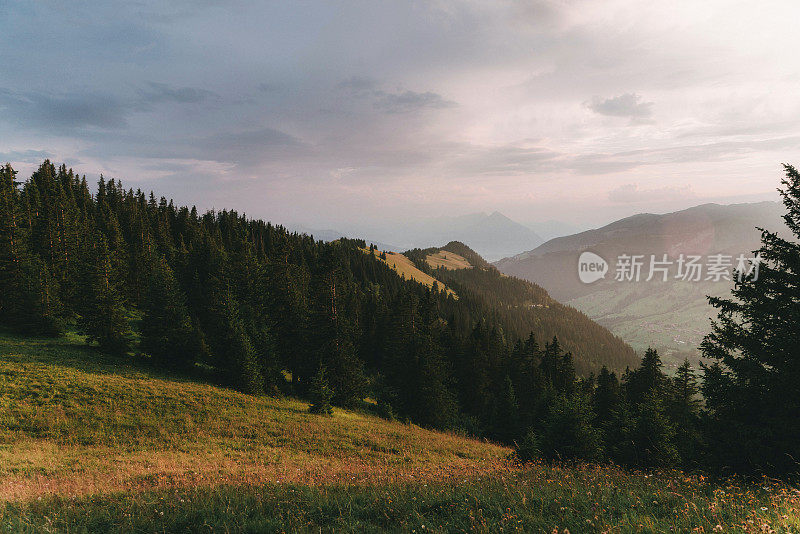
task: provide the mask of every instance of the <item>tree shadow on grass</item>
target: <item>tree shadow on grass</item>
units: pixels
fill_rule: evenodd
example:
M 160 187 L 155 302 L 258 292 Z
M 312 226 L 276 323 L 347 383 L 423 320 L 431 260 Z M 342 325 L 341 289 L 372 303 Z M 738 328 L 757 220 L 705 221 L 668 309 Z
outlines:
M 70 331 L 63 336 L 52 338 L 41 338 L 22 336 L 0 328 L 0 363 L 5 362 L 30 363 L 60 366 L 91 374 L 124 376 L 130 378 L 151 378 L 179 382 L 188 382 L 230 389 L 235 389 L 219 378 L 214 368 L 206 365 L 195 365 L 192 369 L 177 371 L 154 366 L 151 362 L 149 356 L 139 353 L 129 353 L 121 355 L 115 355 L 102 352 L 96 346 L 86 345 L 85 337 Z

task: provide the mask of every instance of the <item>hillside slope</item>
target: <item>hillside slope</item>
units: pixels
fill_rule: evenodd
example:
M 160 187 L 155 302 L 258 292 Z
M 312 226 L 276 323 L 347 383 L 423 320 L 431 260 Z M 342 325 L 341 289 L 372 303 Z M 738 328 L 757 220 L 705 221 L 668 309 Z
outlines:
M 795 494 L 786 485 L 762 482 L 756 487 L 729 484 L 717 487 L 702 478 L 673 473 L 648 476 L 611 467 L 588 465 L 565 467 L 536 464 L 521 468 L 504 461 L 510 450 L 491 444 L 387 421 L 361 413 L 337 409 L 332 418 L 308 415 L 306 402 L 246 395 L 197 380 L 166 378 L 129 358 L 110 358 L 81 345 L 81 338 L 31 339 L 0 336 L 0 532 L 265 532 L 497 531 L 562 532 L 714 531 L 787 532 L 800 526 Z
M 454 287 L 442 278 L 435 292 L 412 278 L 435 285 L 426 261 L 414 265 L 409 257 L 389 254 L 385 262 L 365 252 L 366 241 L 343 239 L 328 243 L 228 210 L 199 213 L 197 209 L 123 187 L 118 181 L 101 179 L 94 195 L 86 181 L 70 169 L 45 161 L 26 181 L 14 180 L 15 171 L 7 166 L 0 169 L 3 220 L 12 222 L 0 227 L 0 243 L 10 244 L 0 251 L 0 323 L 21 334 L 57 335 L 69 327 L 84 332 L 88 343 L 113 353 L 144 352 L 163 368 L 175 371 L 204 368 L 218 381 L 248 394 L 288 392 L 299 396 L 310 395 L 315 384 L 327 382 L 335 406 L 356 406 L 369 396 L 385 411 L 428 428 L 461 430 L 511 443 L 515 437 L 502 434 L 493 410 L 503 393 L 505 378 L 517 379 L 516 367 L 523 357 L 538 357 L 538 346 L 531 342 L 525 352 L 515 349 L 534 332 L 541 348 L 556 335 L 564 341 L 550 351 L 566 358 L 563 349 L 572 350 L 576 369 L 584 375 L 606 365 L 618 369 L 635 362 L 631 349 L 589 320 L 575 321 L 569 315 L 536 300 L 541 291 L 529 287 L 514 303 L 492 291 L 512 293 L 518 289 L 512 282 Z M 478 255 L 463 247 L 455 252 L 476 268 L 459 270 L 500 278 Z M 572 372 L 573 364 L 563 364 L 563 376 Z M 476 395 L 476 380 L 486 381 Z M 532 312 L 528 308 L 541 304 L 542 311 Z
M 531 251 L 498 261 L 495 266 L 502 272 L 529 280 L 546 288 L 553 297 L 582 311 L 641 351 L 651 345 L 659 349 L 668 365 L 673 365 L 688 355 L 697 356 L 697 345 L 707 331 L 714 311 L 706 304 L 706 295 L 720 296 L 728 293 L 732 284 L 727 280 L 691 282 L 671 278 L 666 282 L 646 282 L 650 254 L 660 259 L 664 253 L 673 263 L 679 255 L 700 255 L 705 263 L 708 257 L 715 254 L 729 255 L 734 258 L 741 254 L 749 255 L 758 248 L 760 235 L 756 226 L 779 231 L 783 228 L 781 206 L 773 202 L 727 205 L 708 204 L 665 215 L 640 214 L 617 221 L 601 228 L 551 240 Z M 587 250 L 599 255 L 609 263 L 609 271 L 605 279 L 591 284 L 580 283 L 577 272 L 578 258 L 582 252 Z M 623 283 L 614 281 L 616 259 L 623 254 L 645 256 L 641 282 Z
M 564 348 L 573 354 L 576 370 L 583 375 L 599 371 L 602 365 L 620 371 L 637 365 L 638 359 L 630 346 L 578 310 L 562 304 L 550 297 L 547 291 L 538 285 L 522 279 L 504 275 L 467 246 L 459 242 L 451 242 L 441 248 L 415 249 L 405 253 L 419 269 L 443 282 L 457 293 L 465 306 L 482 310 L 482 316 L 491 318 L 501 324 L 509 338 L 524 337 L 531 331 L 542 344 L 556 336 Z M 431 263 L 430 258 L 447 256 L 463 258 L 458 264 L 466 263 L 475 267 L 453 269 L 440 262 Z
M 447 288 L 445 284 L 419 269 L 404 255 L 388 251 L 384 251 L 382 256 L 380 250 L 374 249 L 372 253 L 376 257 L 381 261 L 393 269 L 399 275 L 407 280 L 412 280 L 431 288 L 436 284 L 440 291 L 443 291 L 457 299 L 459 297 L 451 289 Z M 365 253 L 369 253 L 369 249 L 363 249 Z
M 0 336 L 0 484 L 0 501 L 23 500 L 50 494 L 81 495 L 185 486 L 200 487 L 227 484 L 257 484 L 271 482 L 313 484 L 420 481 L 488 473 L 500 469 L 509 450 L 500 446 L 384 420 L 365 413 L 336 409 L 332 419 L 308 414 L 308 404 L 295 399 L 246 395 L 201 381 L 163 376 L 130 358 L 107 357 L 81 345 L 82 339 L 29 339 Z

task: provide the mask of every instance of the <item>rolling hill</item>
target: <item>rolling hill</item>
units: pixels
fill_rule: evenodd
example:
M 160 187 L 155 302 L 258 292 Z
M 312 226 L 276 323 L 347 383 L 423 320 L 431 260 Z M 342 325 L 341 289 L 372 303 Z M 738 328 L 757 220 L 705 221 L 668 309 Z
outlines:
M 473 267 L 466 258 L 452 252 L 441 250 L 431 254 L 426 257 L 426 262 L 431 268 L 435 269 L 441 267 L 447 269 L 465 269 Z
M 497 268 L 504 273 L 524 278 L 545 287 L 553 297 L 582 311 L 624 339 L 639 351 L 651 346 L 661 349 L 668 366 L 687 356 L 696 357 L 698 344 L 707 331 L 713 311 L 706 303 L 706 295 L 720 296 L 728 293 L 732 284 L 727 280 L 690 282 L 670 278 L 666 282 L 656 281 L 646 282 L 650 255 L 662 256 L 667 253 L 669 261 L 674 261 L 681 255 L 700 255 L 705 259 L 712 255 L 748 256 L 759 247 L 760 233 L 756 230 L 757 226 L 775 230 L 783 229 L 781 205 L 773 202 L 727 205 L 707 204 L 664 215 L 640 214 L 617 221 L 601 228 L 551 240 L 530 251 L 496 262 Z M 609 262 L 609 272 L 605 279 L 589 284 L 582 283 L 578 277 L 578 258 L 583 251 L 591 251 Z M 645 256 L 641 282 L 616 282 L 614 268 L 617 257 L 623 254 Z

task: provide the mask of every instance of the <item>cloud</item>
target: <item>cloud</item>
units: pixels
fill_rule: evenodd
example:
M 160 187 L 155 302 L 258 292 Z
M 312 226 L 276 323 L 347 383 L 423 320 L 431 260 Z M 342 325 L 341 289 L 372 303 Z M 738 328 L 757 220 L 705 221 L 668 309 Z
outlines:
M 377 83 L 374 79 L 363 76 L 354 76 L 342 81 L 338 85 L 338 87 L 349 90 L 352 92 L 357 94 L 365 92 L 372 92 L 376 91 Z
M 643 102 L 641 96 L 634 93 L 626 93 L 618 96 L 606 99 L 602 99 L 595 97 L 584 105 L 596 113 L 603 115 L 617 117 L 625 117 L 633 119 L 645 119 L 651 117 L 652 113 L 653 102 Z
M 8 0 L 9 23 L 1 39 L 6 90 L 0 88 L 0 146 L 16 159 L 35 158 L 37 153 L 80 157 L 88 175 L 114 170 L 116 176 L 176 193 L 176 201 L 191 194 L 198 203 L 244 205 L 259 217 L 297 210 L 299 220 L 310 214 L 345 219 L 356 215 L 333 201 L 345 198 L 356 207 L 383 198 L 381 208 L 413 213 L 421 197 L 436 197 L 445 210 L 505 208 L 533 198 L 557 212 L 579 213 L 571 202 L 581 196 L 599 204 L 590 211 L 635 209 L 629 204 L 608 200 L 608 190 L 622 183 L 641 183 L 644 189 L 621 190 L 610 197 L 646 196 L 647 187 L 673 186 L 685 179 L 704 197 L 735 189 L 745 195 L 774 189 L 774 162 L 789 160 L 799 148 L 800 66 L 791 55 L 799 42 L 788 0 L 760 12 L 745 3 L 733 10 L 725 0 L 708 0 L 700 11 L 690 2 L 642 6 L 634 0 L 568 0 L 429 2 L 224 2 L 179 0 L 179 4 L 145 0 L 116 5 L 93 0 L 79 3 Z M 240 176 L 251 192 L 268 191 L 261 198 L 214 185 Z M 72 33 L 41 32 L 51 20 L 65 20 Z M 277 202 L 279 193 L 293 188 L 292 200 Z
M 198 103 L 213 97 L 218 97 L 217 93 L 203 89 L 191 87 L 172 87 L 164 83 L 148 82 L 148 89 L 138 91 L 143 103 L 153 104 L 166 102 L 185 103 Z
M 86 92 L 63 93 L 59 94 L 39 92 L 15 92 L 0 88 L 0 107 L 2 111 L 0 118 L 10 119 L 23 128 L 37 127 L 45 129 L 68 130 L 90 127 L 105 129 L 119 129 L 128 126 L 126 117 L 130 109 L 130 105 L 111 95 Z
M 669 186 L 661 188 L 649 189 L 640 189 L 638 184 L 631 183 L 619 186 L 608 193 L 608 197 L 610 201 L 618 203 L 636 203 L 643 202 L 683 200 L 697 198 L 691 186 Z
M 277 159 L 298 159 L 308 148 L 300 139 L 273 128 L 262 128 L 257 130 L 218 133 L 196 141 L 189 140 L 185 145 L 185 149 L 188 154 L 196 158 L 232 163 L 242 167 L 253 167 Z
M 418 92 L 410 90 L 390 91 L 383 89 L 376 79 L 364 76 L 353 76 L 338 83 L 336 87 L 347 92 L 353 98 L 359 100 L 366 100 L 372 103 L 373 108 L 383 113 L 390 115 L 413 113 L 425 110 L 431 110 L 451 108 L 457 107 L 457 103 L 447 99 L 435 92 L 431 91 Z
M 374 104 L 377 109 L 389 114 L 395 114 L 410 113 L 430 109 L 442 109 L 456 107 L 456 103 L 445 99 L 439 94 L 432 92 L 428 92 L 420 93 L 407 90 L 401 93 L 385 93 L 380 95 Z
M 538 146 L 521 146 L 514 144 L 491 146 L 459 145 L 451 147 L 449 154 L 446 152 L 440 156 L 450 161 L 451 170 L 460 176 L 493 175 L 530 175 L 546 171 L 551 171 L 563 163 L 563 155 L 547 148 Z
M 265 165 L 297 161 L 302 157 L 306 157 L 311 150 L 310 146 L 294 136 L 273 128 L 265 127 L 259 129 L 235 130 L 214 132 L 209 135 L 175 136 L 165 141 L 149 135 L 130 134 L 115 136 L 113 143 L 106 143 L 101 147 L 93 146 L 78 153 L 82 156 L 97 158 L 107 157 L 124 158 L 139 158 L 145 161 L 158 159 L 158 163 L 140 164 L 140 168 L 151 169 L 158 165 L 166 165 L 168 160 L 180 161 L 185 160 L 213 162 L 230 165 L 249 173 Z
M 0 153 L 0 162 L 11 162 L 36 163 L 40 163 L 45 159 L 52 158 L 52 155 L 48 151 L 28 149 L 28 150 L 17 151 L 13 150 Z

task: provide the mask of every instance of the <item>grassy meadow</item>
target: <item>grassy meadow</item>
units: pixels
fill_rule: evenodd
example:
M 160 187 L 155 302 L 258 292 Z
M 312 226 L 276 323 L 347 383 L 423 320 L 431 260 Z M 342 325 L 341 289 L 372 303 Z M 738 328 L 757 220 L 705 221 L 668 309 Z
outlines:
M 511 450 L 493 444 L 380 419 L 365 412 L 337 410 L 332 418 L 311 415 L 301 400 L 247 396 L 197 378 L 178 380 L 160 375 L 132 357 L 112 359 L 84 346 L 82 338 L 32 339 L 4 335 L 0 337 L 0 532 L 175 532 L 368 531 L 685 532 L 797 532 L 800 528 L 800 493 L 788 485 L 773 481 L 717 483 L 679 473 L 640 473 L 609 466 L 516 465 L 509 460 Z
M 457 294 L 440 281 L 417 268 L 411 260 L 406 256 L 402 254 L 391 252 L 383 252 L 385 259 L 380 257 L 381 252 L 376 249 L 373 254 L 407 280 L 413 280 L 426 286 L 431 287 L 436 283 L 440 291 L 445 291 L 457 299 Z M 369 253 L 369 249 L 364 249 L 365 253 Z
M 466 258 L 452 252 L 445 250 L 440 250 L 426 256 L 426 262 L 431 268 L 435 269 L 441 267 L 454 270 L 471 268 L 472 266 Z

